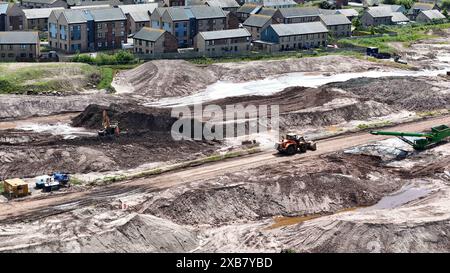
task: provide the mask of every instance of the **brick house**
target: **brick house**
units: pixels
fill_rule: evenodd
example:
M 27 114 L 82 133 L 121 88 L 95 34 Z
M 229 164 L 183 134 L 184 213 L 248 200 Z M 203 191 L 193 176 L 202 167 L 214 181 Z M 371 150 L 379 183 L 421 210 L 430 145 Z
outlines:
M 320 19 L 322 23 L 326 26 L 329 31 L 330 34 L 334 37 L 350 37 L 351 35 L 351 28 L 352 24 L 350 20 L 344 15 L 340 14 L 334 14 L 332 15 L 320 15 Z
M 235 29 L 213 31 L 199 32 L 195 38 L 194 48 L 199 52 L 205 53 L 205 55 L 220 55 L 228 53 L 238 53 L 245 52 L 250 50 L 251 36 L 247 29 L 243 28 Z
M 253 41 L 254 40 L 259 40 L 260 38 L 261 32 L 265 30 L 269 25 L 276 23 L 276 21 L 271 17 L 266 15 L 254 14 L 256 15 L 251 15 L 243 24 L 244 27 L 251 33 Z
M 365 11 L 364 12 L 361 18 L 361 22 L 364 27 L 372 26 L 387 25 L 391 25 L 392 23 L 392 11 L 388 9 L 369 9 Z
M 0 62 L 9 61 L 33 61 L 39 58 L 40 52 L 40 44 L 39 37 L 37 32 L 25 31 L 8 31 L 4 32 L 0 32 Z
M 24 19 L 25 21 L 24 15 L 22 9 L 19 5 L 19 4 L 14 3 L 10 3 L 6 12 L 6 30 L 13 31 L 17 31 L 24 30 Z
M 55 8 L 50 8 L 28 9 L 24 9 L 22 10 L 24 15 L 24 25 L 23 29 L 26 30 L 35 30 L 44 32 L 48 30 L 48 20 L 53 10 L 61 10 L 65 9 L 61 7 L 57 7 Z
M 127 17 L 127 22 L 128 34 L 132 34 L 135 33 L 145 26 L 150 27 L 151 25 L 150 20 L 150 16 L 153 11 L 158 7 L 158 3 L 147 3 L 145 4 L 140 4 L 120 5 L 118 6 Z
M 177 52 L 178 46 L 177 38 L 167 31 L 160 29 L 156 29 L 147 27 L 143 27 L 133 36 L 134 52 L 137 54 L 154 54 L 162 53 Z
M 193 45 L 193 41 L 198 32 L 220 30 L 226 29 L 227 25 L 227 18 L 224 11 L 218 7 L 211 7 L 204 5 L 206 6 L 177 7 L 157 8 L 151 16 L 151 24 L 152 28 L 156 28 L 163 29 L 173 34 L 177 38 L 179 47 L 188 47 Z
M 302 49 L 326 46 L 328 35 L 328 29 L 320 22 L 311 22 L 307 23 L 285 24 L 276 24 L 268 26 L 261 34 L 261 40 L 259 44 L 265 50 L 270 52 Z
M 243 22 L 251 15 L 253 14 L 257 14 L 262 8 L 262 6 L 261 5 L 251 4 L 245 4 L 241 6 L 236 12 L 237 17 Z

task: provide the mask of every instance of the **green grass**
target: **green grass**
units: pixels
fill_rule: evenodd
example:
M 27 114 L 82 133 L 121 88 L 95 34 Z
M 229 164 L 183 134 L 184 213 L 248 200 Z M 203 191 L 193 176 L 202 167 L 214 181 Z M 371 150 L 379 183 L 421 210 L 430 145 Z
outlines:
M 312 51 L 287 52 L 283 54 L 269 54 L 271 53 L 263 54 L 258 54 L 247 56 L 226 57 L 212 58 L 206 57 L 190 59 L 189 62 L 200 65 L 209 65 L 215 63 L 242 62 L 254 61 L 263 60 L 279 60 L 297 58 L 311 57 L 315 57 L 329 55 L 355 56 L 362 56 L 363 54 L 359 52 L 350 50 L 344 50 L 333 52 L 329 52 L 322 48 L 317 48 Z
M 80 86 L 72 80 L 74 77 L 83 79 L 86 84 L 90 83 L 92 76 L 99 73 L 99 69 L 86 64 L 49 63 L 45 64 L 33 64 L 5 63 L 0 65 L 0 93 L 34 94 L 39 93 L 45 93 L 57 91 L 60 92 L 64 92 L 64 90 L 72 90 Z
M 113 88 L 111 85 L 114 75 L 114 71 L 112 68 L 106 67 L 100 67 L 100 71 L 101 79 L 97 87 L 99 89 L 113 90 Z
M 376 128 L 388 126 L 393 124 L 392 123 L 391 121 L 379 121 L 381 122 L 367 123 L 363 123 L 358 125 L 357 128 L 361 130 Z
M 450 28 L 450 23 L 441 23 L 443 24 L 425 25 L 417 25 L 395 26 L 390 26 L 375 28 L 374 29 L 375 34 L 381 34 L 385 34 L 385 35 L 381 37 L 365 38 L 357 39 L 343 39 L 339 40 L 339 44 L 342 46 L 376 47 L 382 52 L 394 53 L 396 50 L 387 43 L 394 42 L 401 42 L 405 45 L 408 46 L 413 42 L 424 39 L 434 38 L 435 36 L 426 33 L 431 30 L 435 30 L 444 29 Z M 386 34 L 387 32 L 396 32 L 398 36 L 390 36 Z
M 0 193 L 1 195 L 4 191 L 4 184 L 3 183 L 5 182 L 0 182 Z
M 82 183 L 83 182 L 79 179 L 72 176 L 70 176 L 69 184 L 70 183 L 72 185 L 81 185 Z

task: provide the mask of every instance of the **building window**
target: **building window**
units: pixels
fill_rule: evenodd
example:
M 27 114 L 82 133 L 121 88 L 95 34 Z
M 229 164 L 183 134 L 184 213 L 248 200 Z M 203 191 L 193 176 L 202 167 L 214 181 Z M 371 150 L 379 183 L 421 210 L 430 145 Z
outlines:
M 102 43 L 100 42 L 98 42 L 98 47 L 102 47 Z

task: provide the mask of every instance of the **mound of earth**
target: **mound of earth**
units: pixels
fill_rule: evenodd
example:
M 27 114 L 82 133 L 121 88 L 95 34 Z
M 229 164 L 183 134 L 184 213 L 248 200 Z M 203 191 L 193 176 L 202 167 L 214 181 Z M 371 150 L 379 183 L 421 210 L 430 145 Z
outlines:
M 100 128 L 103 120 L 103 111 L 106 110 L 109 117 L 112 122 L 119 122 L 120 127 L 128 131 L 157 131 L 170 132 L 172 124 L 178 119 L 171 117 L 170 109 L 150 108 L 141 106 L 134 104 L 112 104 L 107 107 L 99 105 L 93 104 L 87 107 L 83 112 L 72 120 L 72 125 L 76 127 L 82 127 L 95 129 L 96 128 Z
M 369 173 L 376 170 L 379 160 L 375 157 L 338 154 L 334 156 L 329 156 L 309 162 L 287 162 L 280 166 L 267 166 L 240 172 L 225 175 L 204 183 L 200 186 L 184 189 L 184 191 L 168 192 L 163 193 L 160 198 L 154 198 L 143 205 L 143 212 L 169 219 L 177 223 L 194 225 L 203 224 L 212 224 L 219 225 L 239 220 L 255 220 L 278 215 L 291 216 L 327 213 L 334 212 L 344 208 L 373 205 L 386 193 L 391 192 L 402 185 L 402 181 L 389 181 L 389 171 L 386 171 L 386 178 L 367 183 Z
M 331 87 L 339 88 L 351 93 L 365 100 L 373 100 L 397 107 L 399 109 L 414 111 L 423 111 L 437 109 L 450 108 L 450 97 L 447 90 L 434 86 L 428 79 L 411 77 L 385 77 L 381 78 L 362 78 L 352 79 L 345 82 L 327 84 L 326 86 Z
M 203 90 L 209 85 L 219 81 L 224 81 L 241 82 L 262 79 L 271 76 L 294 72 L 322 72 L 335 73 L 365 71 L 371 69 L 376 69 L 380 68 L 387 69 L 383 65 L 367 61 L 344 56 L 336 56 L 334 55 L 309 58 L 296 58 L 281 60 L 221 63 L 204 66 L 197 65 L 183 60 L 158 60 L 147 62 L 132 70 L 120 72 L 116 77 L 113 85 L 119 93 L 126 93 L 132 96 L 148 99 L 191 95 L 199 92 Z

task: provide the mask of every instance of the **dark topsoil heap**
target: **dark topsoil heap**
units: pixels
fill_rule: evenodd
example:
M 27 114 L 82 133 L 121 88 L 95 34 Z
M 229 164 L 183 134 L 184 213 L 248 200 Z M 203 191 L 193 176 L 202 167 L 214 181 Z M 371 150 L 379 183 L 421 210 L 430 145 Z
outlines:
M 153 108 L 140 106 L 133 104 L 111 104 L 109 107 L 93 104 L 87 107 L 83 112 L 72 120 L 72 125 L 75 127 L 83 127 L 93 129 L 101 128 L 103 117 L 103 111 L 106 110 L 111 121 L 112 122 L 118 122 L 120 127 L 132 132 L 147 131 L 159 131 L 170 132 L 172 124 L 178 119 L 171 117 L 170 109 Z

